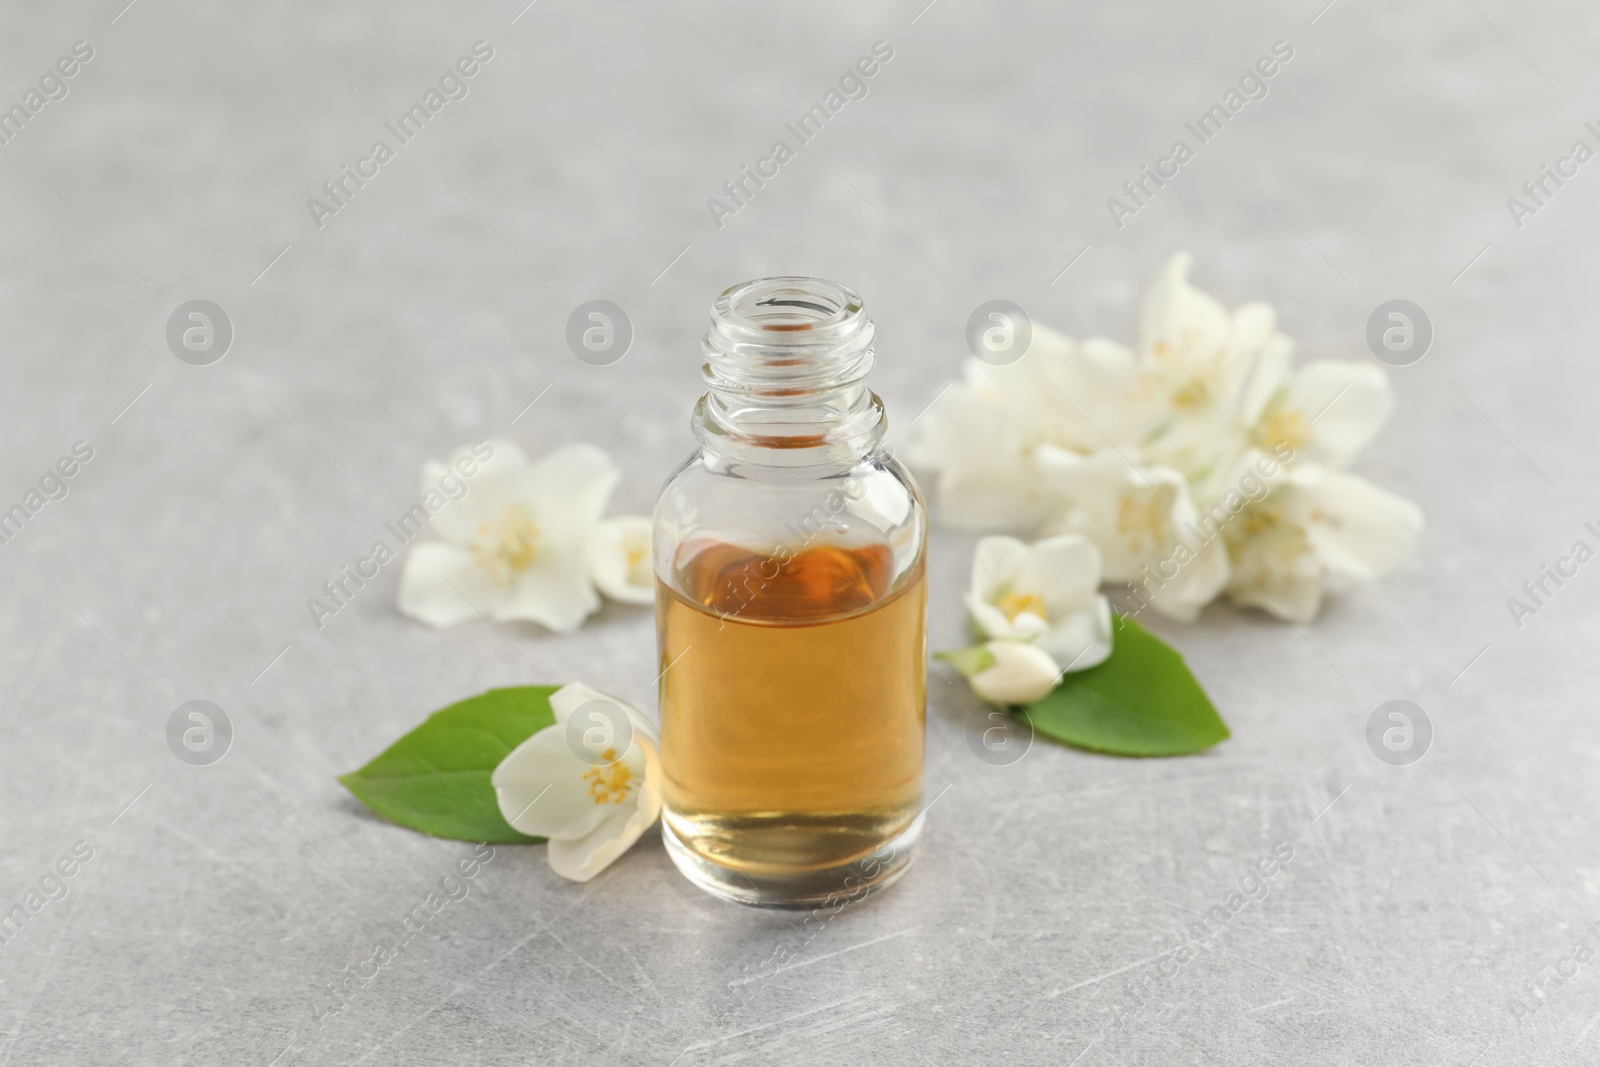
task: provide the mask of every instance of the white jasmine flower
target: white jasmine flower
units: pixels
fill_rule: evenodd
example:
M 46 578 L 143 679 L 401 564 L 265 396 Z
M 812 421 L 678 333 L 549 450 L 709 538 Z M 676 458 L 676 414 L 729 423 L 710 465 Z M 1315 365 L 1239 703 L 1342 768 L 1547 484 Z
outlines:
M 1317 615 L 1326 589 L 1337 590 L 1390 571 L 1412 556 L 1424 522 L 1416 505 L 1351 474 L 1309 465 L 1287 470 L 1280 482 L 1261 501 L 1246 502 L 1236 517 L 1222 529 L 1233 569 L 1227 590 L 1234 602 L 1261 608 L 1292 621 L 1308 621 Z
M 995 367 L 980 363 L 1010 419 L 1017 420 L 1030 447 L 1049 444 L 1086 453 L 1108 447 L 1133 447 L 1148 437 L 1165 416 L 1159 397 L 1141 366 L 1139 356 L 1124 346 L 1098 336 L 1079 343 L 1036 322 L 1028 354 L 1012 365 Z
M 1034 323 L 1034 342 L 1023 359 L 1002 367 L 969 360 L 962 380 L 948 387 L 916 422 L 906 454 L 912 464 L 933 470 L 938 514 L 950 526 L 1028 534 L 1080 534 L 1099 548 L 1107 580 L 1136 583 L 1139 596 L 1169 617 L 1189 621 L 1222 589 L 1247 604 L 1264 601 L 1249 583 L 1276 589 L 1284 616 L 1299 619 L 1316 614 L 1324 588 L 1381 572 L 1409 553 L 1422 519 L 1414 507 L 1363 482 L 1333 476 L 1370 443 L 1393 410 L 1394 398 L 1383 370 L 1365 363 L 1317 361 L 1292 369 L 1293 342 L 1278 330 L 1272 308 L 1259 302 L 1230 310 L 1189 283 L 1187 253 L 1170 258 L 1143 300 L 1134 350 L 1097 338 L 1079 344 Z M 1270 455 L 1269 467 L 1309 473 L 1289 480 L 1243 470 Z
M 1334 468 L 1344 468 L 1376 435 L 1392 413 L 1396 402 L 1384 370 L 1369 364 L 1327 360 L 1310 362 L 1291 372 L 1286 358 L 1272 357 L 1260 362 L 1246 395 L 1240 417 L 1250 444 L 1265 451 L 1281 454 L 1290 449 L 1295 460 L 1317 463 Z
M 1036 456 L 1042 475 L 1067 502 L 1064 508 L 1046 528 L 1048 532 L 1082 534 L 1099 549 L 1106 581 L 1142 583 L 1144 597 L 1163 615 L 1189 622 L 1222 590 L 1229 576 L 1228 556 L 1220 538 L 1197 536 L 1199 515 L 1187 480 L 1178 471 L 1164 467 L 1134 467 L 1122 454 L 1108 450 L 1087 457 L 1045 445 Z
M 585 565 L 584 550 L 621 475 L 607 454 L 592 445 L 565 445 L 534 463 L 511 441 L 495 440 L 489 457 L 470 480 L 470 491 L 435 514 L 430 525 L 441 540 L 414 544 L 406 561 L 398 596 L 399 611 L 438 628 L 478 617 L 479 610 L 497 620 L 530 620 L 562 633 L 573 631 L 600 605 Z M 431 488 L 446 467 L 432 462 L 423 471 L 424 487 Z M 454 466 L 466 450 L 459 448 L 450 461 Z
M 1230 314 L 1218 301 L 1192 286 L 1186 279 L 1191 261 L 1187 252 L 1173 255 L 1146 297 L 1139 326 L 1142 371 L 1156 382 L 1169 407 L 1169 418 L 1144 446 L 1150 460 L 1178 469 L 1191 479 L 1200 479 L 1229 463 L 1244 444 L 1245 428 L 1239 416 L 1246 388 L 1252 385 L 1262 364 L 1287 367 L 1294 343 L 1276 329 L 1274 309 L 1262 303 L 1246 304 Z
M 605 596 L 623 603 L 642 605 L 654 603 L 655 579 L 652 552 L 652 520 L 639 516 L 621 516 L 601 522 L 589 539 L 586 551 L 589 574 L 594 583 Z
M 1226 371 L 1239 355 L 1252 351 L 1272 334 L 1272 310 L 1264 304 L 1248 305 L 1231 316 L 1219 301 L 1190 284 L 1187 277 L 1192 261 L 1189 253 L 1174 253 L 1152 284 L 1142 304 L 1138 330 L 1140 352 L 1153 370 L 1171 386 L 1175 405 L 1192 408 L 1209 405 L 1219 399 L 1216 386 L 1225 380 Z
M 1033 530 L 1060 506 L 1032 466 L 1032 455 L 1042 444 L 1085 453 L 1112 445 L 1132 447 L 1147 436 L 1163 416 L 1159 401 L 1140 372 L 1133 352 L 1100 337 L 1079 344 L 1035 322 L 1029 352 L 1015 363 L 997 367 L 972 358 L 964 364 L 964 380 L 951 384 L 915 422 L 906 451 L 909 463 L 936 471 L 937 497 L 942 519 L 962 528 Z
M 982 699 L 990 703 L 1006 705 L 1028 704 L 1043 698 L 1059 683 L 1063 673 L 1052 656 L 1037 646 L 1022 642 L 1000 640 L 942 656 L 966 676 L 974 692 Z
M 1108 601 L 1097 592 L 1101 579 L 1101 555 L 1092 543 L 1077 534 L 1046 537 L 1030 546 L 1010 536 L 986 536 L 977 544 L 966 604 L 975 629 L 989 641 L 1029 642 L 1054 659 L 1056 672 L 1087 669 L 1107 659 L 1112 647 L 1112 620 Z
M 966 380 L 950 384 L 913 423 L 904 453 L 913 465 L 934 471 L 939 516 L 950 526 L 969 529 L 1032 529 L 1051 513 L 1053 505 L 1043 497 L 1029 461 L 1029 447 L 1021 426 L 1010 418 L 1003 400 L 988 379 L 987 371 L 995 369 L 973 359 L 965 366 Z
M 549 698 L 556 721 L 521 743 L 496 768 L 491 778 L 501 813 L 512 827 L 523 833 L 548 838 L 548 862 L 557 875 L 579 882 L 591 879 L 631 847 L 655 821 L 661 810 L 659 743 L 655 725 L 635 707 L 580 683 L 571 683 Z M 623 753 L 607 747 L 585 759 L 569 740 L 568 719 L 594 700 L 610 705 L 604 723 L 597 722 L 591 729 L 616 731 L 625 721 L 631 736 Z M 593 748 L 610 740 L 602 737 Z

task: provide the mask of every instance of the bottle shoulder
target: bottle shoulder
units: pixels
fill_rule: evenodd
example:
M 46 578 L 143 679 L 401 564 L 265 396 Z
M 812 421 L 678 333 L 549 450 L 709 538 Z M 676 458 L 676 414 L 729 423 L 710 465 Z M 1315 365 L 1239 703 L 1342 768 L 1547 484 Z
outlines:
M 859 501 L 894 517 L 896 523 L 903 521 L 907 514 L 926 510 L 922 493 L 910 470 L 886 448 L 845 461 L 810 467 L 793 467 L 733 462 L 704 447 L 693 450 L 666 478 L 657 507 L 678 497 L 703 495 L 713 498 L 730 495 L 747 501 L 787 502 L 838 493 L 845 500 Z
M 690 455 L 667 480 L 654 513 L 654 552 L 658 576 L 672 585 L 687 558 L 717 544 L 735 545 L 759 553 L 793 553 L 824 545 L 858 547 L 883 546 L 892 557 L 894 575 L 906 574 L 921 562 L 928 522 L 922 495 L 906 467 L 882 448 L 850 462 L 815 468 L 771 467 L 732 463 L 703 447 Z

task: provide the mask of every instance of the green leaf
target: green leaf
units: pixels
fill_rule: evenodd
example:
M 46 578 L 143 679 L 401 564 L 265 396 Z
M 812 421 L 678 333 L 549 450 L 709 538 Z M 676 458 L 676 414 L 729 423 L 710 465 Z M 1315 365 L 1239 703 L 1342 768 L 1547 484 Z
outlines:
M 1075 747 L 1126 756 L 1174 756 L 1204 751 L 1231 735 L 1208 697 L 1177 651 L 1125 616 L 1118 618 L 1111 657 L 1096 667 L 1067 675 L 1051 693 L 1020 711 L 1038 732 Z
M 968 648 L 935 653 L 934 658 L 948 662 L 962 675 L 969 678 L 995 665 L 995 657 L 984 645 L 976 645 Z
M 495 768 L 513 748 L 555 720 L 548 699 L 558 686 L 524 686 L 491 690 L 439 710 L 359 770 L 338 779 L 373 812 L 396 823 L 438 837 L 490 843 L 518 843 L 543 841 L 515 831 L 501 815 L 490 779 Z

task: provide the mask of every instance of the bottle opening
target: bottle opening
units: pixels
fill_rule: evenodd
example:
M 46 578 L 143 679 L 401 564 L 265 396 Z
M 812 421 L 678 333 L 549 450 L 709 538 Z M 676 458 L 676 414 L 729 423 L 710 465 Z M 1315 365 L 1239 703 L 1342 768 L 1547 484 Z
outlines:
M 717 297 L 712 310 L 713 331 L 735 341 L 763 339 L 766 344 L 783 344 L 769 335 L 791 333 L 834 334 L 842 338 L 861 328 L 865 319 L 861 298 L 847 287 L 827 280 L 798 277 L 775 277 L 750 281 L 732 287 Z

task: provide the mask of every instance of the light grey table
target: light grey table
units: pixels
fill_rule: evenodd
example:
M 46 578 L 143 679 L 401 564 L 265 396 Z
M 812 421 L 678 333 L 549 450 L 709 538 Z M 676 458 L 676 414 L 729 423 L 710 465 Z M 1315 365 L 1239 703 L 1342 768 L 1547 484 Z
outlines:
M 0 104 L 22 96 L 79 39 L 94 55 L 0 152 L 0 503 L 9 506 L 80 439 L 94 457 L 0 554 L 0 906 L 21 902 L 76 844 L 93 855 L 0 951 L 0 1064 L 587 1063 L 1572 1064 L 1600 1062 L 1600 962 L 1567 962 L 1600 910 L 1593 564 L 1518 629 L 1504 603 L 1597 519 L 1594 297 L 1600 164 L 1586 165 L 1518 228 L 1505 202 L 1598 119 L 1600 16 L 1574 5 L 1483 0 L 1204 3 L 749 5 L 688 0 L 341 5 L 101 0 L 0 8 Z M 1362 330 L 1377 304 L 1401 296 L 1424 306 L 1438 333 L 1427 359 L 1394 372 L 1399 414 L 1358 469 L 1423 506 L 1429 526 L 1413 566 L 1298 629 L 1217 607 L 1194 627 L 1162 626 L 1215 696 L 1235 737 L 1205 757 L 1155 762 L 1112 760 L 1041 743 L 1013 766 L 984 765 L 967 748 L 968 693 L 931 683 L 926 852 L 893 892 L 820 923 L 718 903 L 678 878 L 654 835 L 592 884 L 558 881 L 538 847 L 505 849 L 338 1015 L 317 1023 L 320 995 L 470 851 L 368 817 L 335 782 L 439 705 L 491 686 L 583 677 L 651 706 L 652 618 L 613 606 L 571 638 L 521 626 L 431 632 L 394 612 L 394 566 L 318 631 L 304 601 L 415 499 L 419 466 L 465 440 L 508 434 L 536 452 L 573 439 L 602 443 L 627 471 L 613 510 L 641 513 L 684 452 L 707 302 L 731 281 L 786 271 L 838 277 L 862 291 L 881 326 L 876 387 L 904 423 L 958 370 L 966 314 L 1001 295 L 1068 333 L 1129 338 L 1143 285 L 1174 248 L 1195 253 L 1197 283 L 1226 301 L 1270 300 L 1305 357 L 1368 359 Z M 1119 230 L 1104 203 L 1280 39 L 1295 53 L 1253 102 Z M 720 230 L 705 204 L 880 39 L 894 58 Z M 480 39 L 494 57 L 320 229 L 305 206 Z M 568 312 L 595 296 L 623 304 L 638 332 L 627 359 L 604 369 L 578 363 L 561 340 Z M 1281 841 L 1294 856 L 1192 961 L 1162 966 L 1159 956 Z M 1437 731 L 1428 757 L 1408 768 L 1380 764 L 1363 738 L 1371 710 L 1393 697 L 1417 701 Z M 163 731 L 175 706 L 202 697 L 225 707 L 237 731 L 229 755 L 208 768 L 175 760 Z M 168 314 L 195 297 L 222 305 L 237 333 L 222 362 L 190 367 L 166 348 Z M 932 542 L 932 642 L 955 645 L 971 538 L 941 533 Z

